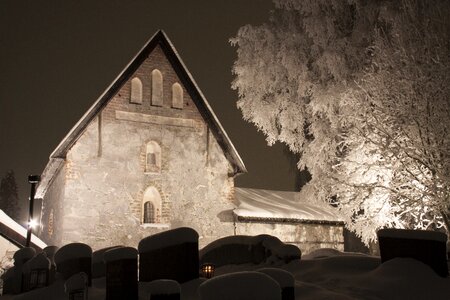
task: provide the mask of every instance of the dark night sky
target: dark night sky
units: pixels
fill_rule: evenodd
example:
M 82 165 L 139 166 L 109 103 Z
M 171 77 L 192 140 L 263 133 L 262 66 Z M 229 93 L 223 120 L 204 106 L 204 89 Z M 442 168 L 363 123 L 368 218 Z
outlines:
M 29 190 L 26 177 L 30 173 L 41 174 L 50 154 L 65 135 L 149 38 L 159 29 L 163 29 L 172 41 L 218 117 L 247 166 L 248 174 L 237 177 L 236 186 L 289 190 L 296 190 L 296 181 L 295 161 L 280 144 L 267 147 L 263 135 L 252 125 L 242 120 L 241 114 L 236 107 L 237 93 L 229 88 L 232 80 L 231 68 L 236 56 L 236 49 L 230 46 L 228 39 L 234 36 L 240 26 L 247 24 L 260 24 L 266 20 L 273 5 L 270 0 L 232 0 L 176 1 L 172 0 L 144 1 L 99 1 L 33 1 L 1 0 L 0 5 L 0 174 L 2 178 L 9 168 L 15 171 L 21 198 L 26 200 Z

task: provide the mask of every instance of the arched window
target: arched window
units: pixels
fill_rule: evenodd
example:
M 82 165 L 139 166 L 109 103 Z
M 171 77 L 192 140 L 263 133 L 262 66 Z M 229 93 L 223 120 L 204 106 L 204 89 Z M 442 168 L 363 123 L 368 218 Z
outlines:
M 155 187 L 151 186 L 152 187 L 147 188 L 144 194 L 143 200 L 142 211 L 142 223 L 160 223 L 161 215 L 161 205 L 162 203 L 160 194 Z
M 162 74 L 158 69 L 154 69 L 152 72 L 152 88 L 151 105 L 156 106 L 162 106 L 163 102 L 163 78 Z
M 175 108 L 182 109 L 183 107 L 183 91 L 182 86 L 178 83 L 174 83 L 172 86 L 172 107 Z
M 131 103 L 142 104 L 142 83 L 140 79 L 136 77 L 131 80 L 131 90 L 130 101 Z
M 160 172 L 161 168 L 161 148 L 158 143 L 154 141 L 151 141 L 147 143 L 146 148 L 146 163 L 145 172 L 158 173 Z

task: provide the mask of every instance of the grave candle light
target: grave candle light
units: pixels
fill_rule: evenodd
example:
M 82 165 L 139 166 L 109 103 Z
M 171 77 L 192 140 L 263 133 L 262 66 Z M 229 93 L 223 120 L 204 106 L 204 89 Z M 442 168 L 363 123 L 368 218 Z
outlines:
M 206 278 L 208 279 L 214 277 L 215 265 L 211 263 L 204 263 L 201 268 L 201 275 Z

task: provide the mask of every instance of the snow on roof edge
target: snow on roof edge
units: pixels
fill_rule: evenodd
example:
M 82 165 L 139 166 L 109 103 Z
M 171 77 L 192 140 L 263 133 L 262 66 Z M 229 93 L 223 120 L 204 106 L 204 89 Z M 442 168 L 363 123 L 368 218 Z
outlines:
M 318 223 L 339 224 L 343 223 L 343 219 L 338 214 L 336 209 L 324 203 L 313 203 L 300 199 L 298 192 L 278 191 L 272 190 L 245 188 L 235 188 L 237 204 L 237 208 L 233 211 L 235 215 L 244 220 L 249 221 L 283 222 L 306 223 Z
M 2 210 L 0 208 L 0 222 L 17 233 L 21 236 L 25 238 L 26 238 L 27 234 L 27 230 L 15 221 L 10 217 Z M 42 249 L 48 246 L 47 245 L 47 244 L 37 237 L 36 235 L 32 234 L 31 238 L 31 242 Z

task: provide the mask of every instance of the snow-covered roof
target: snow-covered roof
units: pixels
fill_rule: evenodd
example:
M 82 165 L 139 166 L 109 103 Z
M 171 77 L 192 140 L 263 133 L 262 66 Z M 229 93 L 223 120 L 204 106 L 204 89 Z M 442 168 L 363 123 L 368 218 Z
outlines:
M 327 204 L 311 203 L 301 199 L 298 192 L 277 191 L 271 190 L 244 188 L 235 188 L 235 195 L 237 203 L 237 208 L 233 211 L 239 220 L 258 221 L 258 220 L 265 221 L 263 220 L 278 222 L 289 222 L 296 223 L 300 222 L 311 223 L 342 223 L 343 221 L 337 214 L 337 210 Z
M 27 230 L 7 215 L 4 211 L 0 210 L 0 234 L 13 243 L 17 245 L 24 246 L 25 244 L 27 234 Z M 41 249 L 45 248 L 47 246 L 43 241 L 33 234 L 32 233 L 31 240 L 31 244 Z

